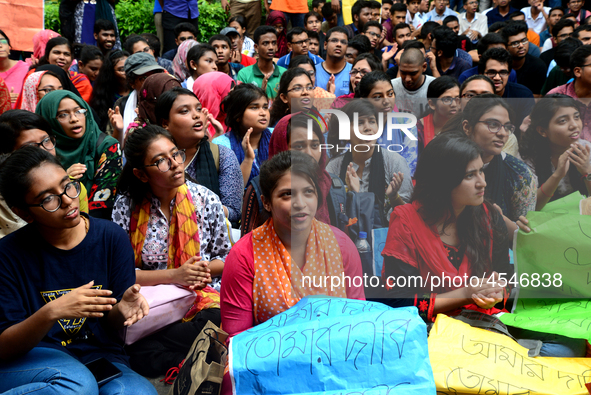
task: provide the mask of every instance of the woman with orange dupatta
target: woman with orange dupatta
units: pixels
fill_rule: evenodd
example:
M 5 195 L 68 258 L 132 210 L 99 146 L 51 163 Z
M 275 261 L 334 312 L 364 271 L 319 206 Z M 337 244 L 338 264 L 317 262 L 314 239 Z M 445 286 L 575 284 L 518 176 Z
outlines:
M 160 126 L 150 125 L 129 132 L 125 144 L 125 153 L 127 161 L 118 184 L 118 194 L 113 212 L 112 219 L 128 233 L 135 255 L 137 283 L 142 285 L 175 284 L 197 291 L 196 302 L 181 322 L 173 323 L 162 330 L 138 341 L 128 348 L 132 368 L 144 376 L 155 377 L 164 374 L 168 369 L 177 367 L 186 356 L 194 340 L 208 320 L 220 325 L 219 294 L 209 285 L 216 276 L 219 290 L 219 280 L 230 245 L 221 202 L 217 196 L 207 188 L 185 180 L 184 175 L 185 152 L 177 148 L 171 135 Z

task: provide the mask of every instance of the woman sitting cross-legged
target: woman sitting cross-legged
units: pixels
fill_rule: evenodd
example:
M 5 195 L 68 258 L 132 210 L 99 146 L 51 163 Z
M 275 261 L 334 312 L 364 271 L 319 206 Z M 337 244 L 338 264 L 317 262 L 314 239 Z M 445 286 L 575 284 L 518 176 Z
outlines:
M 149 313 L 148 304 L 139 291 L 134 270 L 133 252 L 122 230 L 111 222 L 81 215 L 79 208 L 80 183 L 71 180 L 55 157 L 48 151 L 35 147 L 24 147 L 9 155 L 0 170 L 0 192 L 10 207 L 29 224 L 0 240 L 0 358 L 0 392 L 4 394 L 44 393 L 51 394 L 156 394 L 154 386 L 129 368 L 128 360 L 116 336 L 117 330 L 134 323 Z M 121 376 L 99 387 L 95 378 L 84 364 L 104 357 L 122 372 Z
M 185 357 L 195 339 L 208 320 L 220 325 L 219 296 L 215 290 L 205 286 L 215 278 L 216 286 L 219 290 L 219 281 L 230 246 L 222 205 L 217 195 L 206 188 L 185 179 L 184 165 L 186 152 L 178 149 L 170 133 L 159 126 L 150 125 L 130 131 L 125 141 L 125 154 L 127 161 L 118 185 L 118 194 L 113 212 L 113 221 L 126 231 L 135 253 L 137 283 L 143 285 L 176 284 L 198 290 L 198 302 L 185 317 L 184 322 L 178 322 L 133 344 L 128 350 L 132 367 L 141 374 L 152 377 L 164 374 L 168 368 L 178 366 Z

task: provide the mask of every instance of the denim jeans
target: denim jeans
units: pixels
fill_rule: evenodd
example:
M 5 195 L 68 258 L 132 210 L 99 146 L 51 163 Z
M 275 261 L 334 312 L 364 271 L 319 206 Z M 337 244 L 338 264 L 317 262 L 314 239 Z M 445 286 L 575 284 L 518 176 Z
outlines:
M 286 23 L 287 25 L 291 19 L 291 23 L 292 27 L 304 27 L 304 20 L 305 14 L 303 13 L 291 13 L 283 12 L 284 15 L 286 19 Z
M 512 327 L 508 327 L 510 332 L 515 338 L 522 339 L 530 339 L 539 340 L 543 342 L 540 352 L 540 356 L 547 357 L 555 357 L 574 358 L 585 357 L 586 353 L 586 340 L 582 339 L 575 339 L 564 336 L 549 333 L 545 333 Z
M 25 355 L 13 361 L 6 363 L 0 363 L 0 393 L 6 395 L 37 394 L 76 395 L 80 394 L 91 395 L 127 395 L 136 394 L 157 395 L 155 388 L 144 378 L 126 366 L 120 363 L 113 363 L 123 372 L 122 376 L 111 381 L 99 388 L 93 375 L 81 362 L 62 351 L 56 349 L 37 347 Z

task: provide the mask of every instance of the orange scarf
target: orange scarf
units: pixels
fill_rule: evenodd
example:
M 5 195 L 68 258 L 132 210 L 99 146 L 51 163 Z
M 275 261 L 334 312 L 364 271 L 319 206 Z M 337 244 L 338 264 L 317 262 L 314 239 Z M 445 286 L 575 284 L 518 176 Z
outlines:
M 193 201 L 187 185 L 183 184 L 178 188 L 175 198 L 175 203 L 171 214 L 168 244 L 168 269 L 178 268 L 191 257 L 200 255 L 200 245 L 197 218 Z M 136 268 L 142 268 L 142 252 L 147 232 L 150 215 L 150 199 L 144 198 L 141 204 L 136 206 L 132 214 L 130 224 L 130 238 L 135 257 Z M 219 307 L 219 293 L 209 286 L 197 292 L 197 297 L 193 306 L 185 317 L 185 321 L 192 319 L 197 312 L 205 308 Z
M 257 325 L 294 306 L 302 297 L 309 295 L 325 295 L 346 298 L 346 290 L 344 286 L 331 290 L 330 276 L 336 276 L 340 278 L 344 272 L 343 262 L 340 247 L 330 226 L 314 219 L 306 247 L 306 261 L 302 270 L 292 261 L 290 255 L 275 232 L 272 219 L 269 219 L 266 223 L 252 232 L 255 274 L 253 285 L 254 314 Z M 319 287 L 312 286 L 324 280 L 325 276 L 329 276 L 327 281 Z M 304 276 L 308 277 L 304 283 Z

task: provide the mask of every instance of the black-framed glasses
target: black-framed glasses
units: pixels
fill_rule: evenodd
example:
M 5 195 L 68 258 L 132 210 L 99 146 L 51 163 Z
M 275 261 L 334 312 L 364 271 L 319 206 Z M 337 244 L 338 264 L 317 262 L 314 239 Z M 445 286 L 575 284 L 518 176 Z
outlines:
M 309 45 L 310 43 L 310 39 L 307 39 L 298 41 L 294 42 L 291 42 L 292 45 L 302 45 L 304 44 Z
M 301 85 L 296 85 L 296 86 L 292 88 L 287 90 L 287 92 L 291 92 L 300 93 L 304 91 L 305 90 L 311 93 L 316 88 L 311 84 L 306 86 L 305 87 Z
M 509 76 L 510 75 L 510 71 L 506 70 L 497 71 L 495 70 L 489 70 L 485 71 L 484 75 L 491 79 L 495 77 L 498 74 L 500 77 L 505 78 Z
M 561 39 L 565 39 L 571 37 L 572 37 L 573 33 L 565 33 L 558 35 L 557 38 Z
M 57 120 L 62 123 L 71 121 L 72 119 L 72 114 L 77 118 L 80 120 L 86 119 L 85 118 L 87 111 L 86 109 L 79 109 L 77 110 L 72 112 L 72 113 L 68 112 L 64 112 L 57 115 Z
M 488 129 L 491 133 L 497 133 L 503 128 L 510 134 L 514 133 L 516 127 L 512 124 L 508 123 L 507 124 L 503 124 L 500 122 L 496 120 L 487 120 L 483 121 L 479 121 L 476 123 L 483 123 L 487 125 Z
M 516 48 L 520 46 L 521 45 L 525 45 L 528 41 L 527 37 L 523 39 L 518 41 L 514 41 L 508 44 L 512 47 L 515 48 Z
M 366 75 L 369 71 L 361 69 L 353 69 L 349 72 L 350 76 L 354 76 L 358 74 L 362 77 Z
M 143 166 L 146 167 L 156 167 L 162 172 L 167 172 L 171 168 L 172 164 L 172 160 L 173 159 L 179 164 L 183 164 L 186 159 L 186 154 L 184 149 L 176 151 L 171 155 L 172 159 L 168 157 L 159 159 L 155 163 L 148 165 Z
M 459 103 L 460 99 L 460 97 L 445 97 L 437 99 L 443 103 L 443 104 L 448 105 L 450 105 L 455 102 L 456 104 Z
M 63 90 L 61 89 L 52 87 L 48 87 L 46 88 L 38 89 L 38 92 L 44 92 L 42 93 L 47 94 L 53 91 L 58 90 Z
M 62 196 L 65 195 L 72 199 L 78 198 L 81 192 L 81 187 L 79 181 L 70 181 L 65 187 L 64 191 L 60 194 L 56 194 L 47 196 L 40 204 L 28 204 L 27 207 L 41 207 L 46 211 L 50 213 L 57 211 L 61 207 L 62 203 Z
M 37 143 L 32 142 L 24 144 L 27 146 L 36 146 L 40 148 L 42 148 L 48 151 L 53 149 L 56 145 L 56 142 L 55 137 L 51 136 L 47 136 L 49 137 L 44 138 L 41 142 Z

